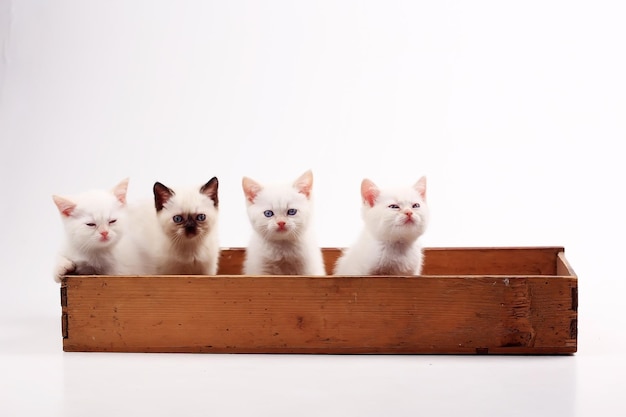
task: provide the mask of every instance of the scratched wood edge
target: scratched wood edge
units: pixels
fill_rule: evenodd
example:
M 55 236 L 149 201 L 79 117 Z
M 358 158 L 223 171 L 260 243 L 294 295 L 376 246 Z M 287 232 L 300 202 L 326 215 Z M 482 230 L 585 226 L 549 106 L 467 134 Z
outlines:
M 443 283 L 461 279 L 471 286 L 485 280 L 506 280 L 525 283 L 521 287 L 523 297 L 539 296 L 542 286 L 528 287 L 528 282 L 532 281 L 548 283 L 559 286 L 561 292 L 570 291 L 569 307 L 561 311 L 549 311 L 543 306 L 534 306 L 534 312 L 527 308 L 528 317 L 534 314 L 533 320 L 547 320 L 549 326 L 556 315 L 569 321 L 568 329 L 559 329 L 563 332 L 569 331 L 570 338 L 565 342 L 550 346 L 522 345 L 529 342 L 514 342 L 504 346 L 492 343 L 479 346 L 448 345 L 444 346 L 416 346 L 398 344 L 394 346 L 378 346 L 370 341 L 366 344 L 351 346 L 338 346 L 331 343 L 324 346 L 298 346 L 285 344 L 281 346 L 264 345 L 256 346 L 253 342 L 243 346 L 212 346 L 208 343 L 196 343 L 196 345 L 184 345 L 173 343 L 169 346 L 148 343 L 130 346 L 123 343 L 106 346 L 95 343 L 75 343 L 71 335 L 85 330 L 77 325 L 78 319 L 68 306 L 68 288 L 70 298 L 75 295 L 73 285 L 83 279 L 88 277 L 90 283 L 99 282 L 119 282 L 126 281 L 124 285 L 132 285 L 137 283 L 136 277 L 114 277 L 102 276 L 86 277 L 70 276 L 63 279 L 61 289 L 63 349 L 68 352 L 170 352 L 193 353 L 282 353 L 341 354 L 501 354 L 534 355 L 572 354 L 577 351 L 577 278 L 564 255 L 564 249 L 560 247 L 534 248 L 436 248 L 431 250 L 445 252 L 486 250 L 494 252 L 507 251 L 547 251 L 554 254 L 554 272 L 562 275 L 550 276 L 505 276 L 501 275 L 487 276 L 437 276 L 405 277 L 403 278 L 420 279 L 422 284 L 426 282 Z M 232 275 L 210 277 L 214 280 L 222 281 L 236 279 L 240 284 L 246 276 Z M 355 277 L 328 277 L 307 277 L 321 283 L 327 279 L 338 280 L 347 279 L 354 280 Z M 340 250 L 331 248 L 324 251 L 335 258 Z M 241 249 L 226 249 L 223 254 L 236 253 L 240 257 Z M 147 278 L 153 283 L 165 277 L 142 277 L 141 281 Z M 453 329 L 443 327 L 437 331 L 443 335 Z M 300 280 L 304 277 L 279 277 L 283 279 Z M 113 326 L 110 321 L 100 325 L 104 328 Z M 187 278 L 197 279 L 202 277 L 175 277 L 181 281 Z M 529 340 L 538 335 L 528 335 Z M 131 327 L 127 332 L 134 332 Z M 528 304 L 532 304 L 532 297 Z M 500 327 L 507 325 L 500 323 Z M 567 296 L 560 301 L 565 301 Z M 497 320 L 493 324 L 498 325 Z

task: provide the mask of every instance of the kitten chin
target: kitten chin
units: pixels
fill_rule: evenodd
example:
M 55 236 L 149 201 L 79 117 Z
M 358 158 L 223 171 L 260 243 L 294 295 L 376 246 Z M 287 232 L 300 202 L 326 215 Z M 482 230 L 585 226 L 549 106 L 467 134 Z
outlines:
M 244 274 L 263 275 L 325 275 L 321 251 L 312 232 L 310 225 L 312 221 L 312 200 L 311 196 L 313 177 L 311 171 L 307 171 L 291 184 L 276 184 L 264 185 L 248 177 L 243 177 L 242 186 L 247 206 L 247 214 L 253 230 L 244 261 Z
M 419 239 L 425 231 L 428 223 L 429 213 L 426 201 L 426 178 L 422 177 L 411 187 L 388 189 L 381 189 L 368 179 L 362 180 L 361 193 L 363 202 L 362 211 L 364 226 L 362 233 L 354 244 L 345 250 L 336 262 L 334 274 L 339 275 L 420 275 L 423 262 L 423 254 Z

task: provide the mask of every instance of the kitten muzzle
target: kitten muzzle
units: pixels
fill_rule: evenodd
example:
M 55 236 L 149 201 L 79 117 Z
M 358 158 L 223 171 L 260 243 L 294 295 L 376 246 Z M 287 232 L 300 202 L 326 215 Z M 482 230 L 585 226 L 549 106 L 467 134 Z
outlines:
M 189 216 L 186 221 L 184 225 L 185 235 L 188 237 L 192 237 L 196 235 L 197 233 L 197 224 L 193 217 Z

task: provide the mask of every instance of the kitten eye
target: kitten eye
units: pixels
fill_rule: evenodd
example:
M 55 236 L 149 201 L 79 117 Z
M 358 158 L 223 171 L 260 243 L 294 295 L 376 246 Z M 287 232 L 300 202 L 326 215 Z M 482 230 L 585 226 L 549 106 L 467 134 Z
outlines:
M 418 203 L 414 203 L 412 207 L 413 208 L 420 208 L 420 204 Z
M 109 224 L 113 224 L 116 223 L 117 219 L 113 219 L 109 221 Z
M 177 215 L 173 216 L 172 220 L 176 223 L 179 224 L 177 223 L 182 223 L 184 219 L 183 218 L 181 215 Z
M 97 225 L 94 223 L 86 223 L 87 226 L 91 227 L 95 227 Z
M 269 210 L 265 210 L 267 211 L 264 211 L 264 215 L 269 218 L 273 216 L 274 215 L 273 211 Z
M 399 205 L 395 204 L 391 204 L 387 207 L 393 209 L 398 209 L 400 208 Z
M 205 221 L 206 219 L 206 215 L 202 213 L 196 216 L 196 220 L 201 221 Z
M 297 209 L 296 209 L 290 208 L 292 209 L 288 209 L 287 214 L 288 215 L 295 215 L 297 213 Z

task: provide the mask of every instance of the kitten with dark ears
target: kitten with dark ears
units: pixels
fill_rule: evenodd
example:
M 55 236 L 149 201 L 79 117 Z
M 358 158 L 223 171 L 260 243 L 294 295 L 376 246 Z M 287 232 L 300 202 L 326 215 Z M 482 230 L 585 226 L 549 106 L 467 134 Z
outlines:
M 419 240 L 427 227 L 429 215 L 426 200 L 426 177 L 422 177 L 411 187 L 381 189 L 370 180 L 364 179 L 361 184 L 362 206 L 362 215 L 365 226 L 358 240 L 341 255 L 336 264 L 334 274 L 339 275 L 420 275 L 424 256 Z
M 312 192 L 313 176 L 310 170 L 302 175 L 291 184 L 281 184 L 263 185 L 248 177 L 243 177 L 242 186 L 246 200 L 248 216 L 253 229 L 253 233 L 246 251 L 243 273 L 250 275 L 325 275 L 325 269 L 320 248 L 317 244 L 312 228 Z
M 57 282 L 61 282 L 61 277 L 68 274 L 103 274 L 110 275 L 118 273 L 115 249 L 122 239 L 125 233 L 126 199 L 128 179 L 124 179 L 111 190 L 91 190 L 75 196 L 67 197 L 53 195 L 53 200 L 59 211 L 65 231 L 65 243 L 59 254 L 57 264 L 54 271 L 54 278 Z
M 171 189 L 159 182 L 155 183 L 153 188 L 154 200 L 154 208 L 158 224 L 162 233 L 161 246 L 158 262 L 157 273 L 162 274 L 184 274 L 215 275 L 217 271 L 219 258 L 219 250 L 217 224 L 218 218 L 218 179 L 214 176 L 210 181 L 198 188 L 181 188 Z

